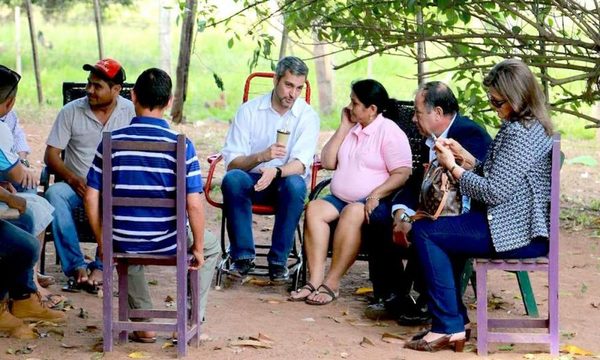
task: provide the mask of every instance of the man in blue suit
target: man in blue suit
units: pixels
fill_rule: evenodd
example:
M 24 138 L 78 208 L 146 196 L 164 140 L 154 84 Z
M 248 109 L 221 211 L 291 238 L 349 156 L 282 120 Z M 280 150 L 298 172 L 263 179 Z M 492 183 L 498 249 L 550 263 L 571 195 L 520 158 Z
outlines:
M 417 167 L 406 184 L 394 198 L 392 210 L 394 238 L 371 239 L 378 243 L 372 244 L 370 260 L 371 277 L 375 293 L 383 297 L 384 301 L 369 306 L 365 312 L 366 317 L 377 319 L 388 317 L 396 317 L 401 325 L 416 325 L 428 321 L 427 302 L 426 295 L 419 279 L 420 272 L 413 249 L 400 249 L 409 245 L 404 239 L 410 236 L 411 222 L 410 217 L 419 207 L 419 194 L 424 175 L 424 167 Z M 484 128 L 470 119 L 459 114 L 458 102 L 451 89 L 445 83 L 433 81 L 420 86 L 415 97 L 415 113 L 413 119 L 424 139 L 421 158 L 430 163 L 436 156 L 433 146 L 435 142 L 434 138 L 453 138 L 480 161 L 484 160 L 491 138 Z M 415 289 L 421 293 L 416 303 L 409 294 L 413 280 L 415 280 Z M 406 268 L 402 269 L 402 260 L 399 256 L 403 251 L 408 260 Z M 469 207 L 481 206 L 474 202 Z

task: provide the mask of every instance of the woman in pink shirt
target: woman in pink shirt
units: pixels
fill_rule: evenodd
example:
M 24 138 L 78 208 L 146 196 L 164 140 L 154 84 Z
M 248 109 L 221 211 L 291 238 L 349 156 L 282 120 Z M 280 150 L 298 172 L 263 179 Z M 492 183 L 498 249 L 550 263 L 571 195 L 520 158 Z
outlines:
M 357 256 L 361 242 L 361 226 L 372 217 L 390 215 L 390 196 L 405 183 L 411 173 L 412 165 L 412 156 L 407 136 L 394 122 L 385 117 L 387 108 L 394 105 L 383 85 L 374 80 L 369 79 L 353 82 L 350 98 L 350 104 L 342 110 L 340 125 L 334 134 L 324 146 L 321 153 L 322 168 L 335 170 L 331 184 L 331 194 L 312 201 L 308 204 L 305 215 L 304 244 L 306 251 L 311 280 L 303 287 L 291 293 L 291 300 L 305 302 L 312 305 L 324 305 L 336 299 L 339 294 L 339 286 L 341 278 L 352 264 Z M 325 266 L 330 236 L 330 223 L 338 221 L 333 238 L 333 256 L 329 273 L 325 277 Z

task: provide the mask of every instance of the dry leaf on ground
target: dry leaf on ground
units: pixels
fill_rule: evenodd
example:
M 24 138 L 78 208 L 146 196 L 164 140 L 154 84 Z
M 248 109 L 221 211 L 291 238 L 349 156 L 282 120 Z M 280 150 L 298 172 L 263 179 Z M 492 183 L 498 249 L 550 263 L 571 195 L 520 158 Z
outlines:
M 131 353 L 127 356 L 130 358 L 135 359 L 143 359 L 150 358 L 150 355 L 144 352 L 138 351 Z
M 368 338 L 364 336 L 360 343 L 360 346 L 365 347 L 367 347 L 367 345 L 374 346 L 376 345 Z
M 561 353 L 562 352 L 568 353 L 573 355 L 590 356 L 594 355 L 592 352 L 582 349 L 574 345 L 563 345 L 560 349 Z
M 369 294 L 373 292 L 373 288 L 371 287 L 361 287 L 356 290 L 354 294 L 357 295 L 362 295 Z
M 269 344 L 265 342 L 257 340 L 244 339 L 242 340 L 235 340 L 231 341 L 228 345 L 232 347 L 246 346 L 250 347 L 259 348 L 271 348 L 273 347 Z

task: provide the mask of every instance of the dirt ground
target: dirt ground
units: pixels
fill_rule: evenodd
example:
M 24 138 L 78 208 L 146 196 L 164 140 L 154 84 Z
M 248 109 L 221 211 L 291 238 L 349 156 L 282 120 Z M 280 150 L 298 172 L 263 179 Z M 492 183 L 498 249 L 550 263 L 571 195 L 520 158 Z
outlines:
M 211 291 L 203 332 L 207 338 L 198 349 L 191 347 L 189 358 L 232 359 L 409 359 L 459 359 L 476 357 L 475 341 L 471 340 L 464 355 L 446 351 L 430 355 L 402 349 L 402 340 L 387 342 L 382 340 L 383 333 L 393 333 L 405 338 L 422 329 L 415 327 L 402 327 L 391 321 L 374 322 L 362 316 L 367 300 L 366 296 L 354 294 L 358 288 L 370 287 L 366 262 L 357 262 L 343 280 L 340 299 L 327 306 L 314 306 L 286 301 L 288 286 L 261 286 L 254 283 L 226 280 L 222 289 Z M 563 355 L 563 359 L 595 357 L 600 354 L 600 335 L 598 324 L 600 320 L 600 222 L 599 218 L 600 184 L 599 168 L 566 163 L 562 170 L 563 219 L 561 233 L 560 282 L 560 320 L 561 346 L 574 345 L 593 354 L 586 356 Z M 102 322 L 101 299 L 92 295 L 62 293 L 70 298 L 73 308 L 67 311 L 68 323 L 58 328 L 44 326 L 38 328 L 44 337 L 33 341 L 23 341 L 0 338 L 0 359 L 113 359 L 138 358 L 167 359 L 176 357 L 175 347 L 168 347 L 170 334 L 160 334 L 156 344 L 117 344 L 112 353 L 102 355 L 100 347 Z M 515 277 L 509 273 L 494 272 L 490 277 L 490 293 L 497 316 L 525 316 Z M 29 142 L 33 146 L 32 163 L 40 169 L 46 140 L 54 115 L 49 111 L 37 112 L 32 109 L 23 109 L 21 117 Z M 178 127 L 194 139 L 201 159 L 219 150 L 224 139 L 227 123 L 207 121 L 194 126 Z M 154 267 L 148 271 L 155 306 L 162 309 L 167 305 L 163 299 L 175 293 L 172 270 Z M 547 347 L 539 345 L 491 346 L 490 359 L 546 359 Z M 566 141 L 562 143 L 567 159 L 587 154 L 600 161 L 600 147 L 597 141 Z M 542 273 L 536 273 L 531 278 L 541 315 L 547 311 L 547 286 Z M 261 333 L 272 339 L 271 349 L 233 346 L 231 342 Z M 51 291 L 58 293 L 66 279 L 54 263 L 54 249 L 50 245 L 47 249 L 49 260 L 48 273 L 55 276 L 61 284 L 51 286 Z M 256 219 L 255 234 L 259 241 L 269 241 L 272 219 Z M 220 212 L 207 205 L 208 227 L 219 236 Z M 471 310 L 471 320 L 476 320 L 474 294 L 469 288 L 465 296 Z M 323 133 L 321 145 L 332 133 Z M 86 244 L 86 253 L 91 255 L 94 249 Z M 204 161 L 201 165 L 205 176 L 208 167 Z M 8 354 L 24 350 L 25 354 Z

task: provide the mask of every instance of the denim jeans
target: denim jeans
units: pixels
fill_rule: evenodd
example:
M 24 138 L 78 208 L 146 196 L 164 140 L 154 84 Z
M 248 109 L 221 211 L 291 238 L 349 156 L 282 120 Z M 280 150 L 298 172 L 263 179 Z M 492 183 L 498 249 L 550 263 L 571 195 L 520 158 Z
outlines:
M 535 238 L 527 246 L 509 251 L 499 253 L 494 250 L 485 211 L 471 211 L 470 213 L 454 216 L 441 217 L 436 220 L 424 219 L 415 222 L 409 234 L 412 242 L 416 247 L 417 253 L 426 281 L 430 298 L 429 308 L 432 315 L 432 332 L 449 334 L 464 331 L 464 324 L 469 323 L 466 309 L 462 301 L 460 285 L 460 278 L 467 258 L 479 257 L 504 259 L 515 258 L 529 258 L 547 255 L 549 247 L 547 239 L 543 238 Z
M 252 228 L 252 204 L 262 204 L 275 205 L 275 221 L 273 231 L 271 248 L 267 257 L 269 264 L 283 266 L 287 264 L 287 259 L 293 245 L 295 231 L 304 207 L 304 203 L 306 195 L 306 184 L 300 175 L 294 175 L 274 180 L 264 191 L 254 192 L 254 186 L 261 176 L 261 174 L 247 172 L 237 169 L 227 171 L 222 183 L 222 189 L 224 205 L 224 212 L 227 223 L 227 231 L 229 235 L 232 260 L 253 259 L 255 256 L 255 252 Z
M 8 292 L 12 298 L 19 299 L 28 294 L 35 293 L 37 289 L 33 281 L 33 268 L 38 259 L 40 247 L 38 240 L 32 235 L 14 225 L 0 219 L 0 273 L 3 274 L 0 278 L 0 300 L 4 299 Z
M 26 210 L 18 219 L 10 220 L 8 221 L 31 234 L 37 236 L 43 232 L 53 219 L 53 214 L 54 210 L 47 200 L 42 197 L 35 194 L 25 192 L 16 194 L 27 201 Z M 4 204 L 0 203 L 0 209 Z
M 45 197 L 55 209 L 52 225 L 52 231 L 57 254 L 60 260 L 63 272 L 68 276 L 73 276 L 75 270 L 82 268 L 91 270 L 98 269 L 102 270 L 102 266 L 101 259 L 96 255 L 95 260 L 87 265 L 84 259 L 84 256 L 80 248 L 79 240 L 72 214 L 73 209 L 84 206 L 82 199 L 66 182 L 61 182 L 51 185 L 45 194 Z

